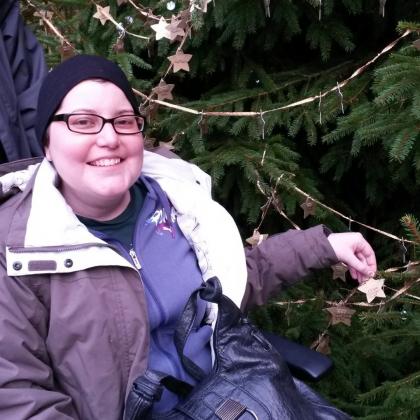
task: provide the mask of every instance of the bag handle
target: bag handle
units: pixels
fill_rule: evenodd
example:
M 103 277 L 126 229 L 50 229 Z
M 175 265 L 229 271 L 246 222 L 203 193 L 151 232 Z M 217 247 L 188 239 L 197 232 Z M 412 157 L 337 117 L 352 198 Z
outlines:
M 193 292 L 187 302 L 175 328 L 174 339 L 176 349 L 183 365 L 186 370 L 192 377 L 198 381 L 200 381 L 207 375 L 204 371 L 188 357 L 184 353 L 186 342 L 196 320 L 197 314 L 197 300 L 199 296 L 204 300 L 211 302 L 217 303 L 221 300 L 222 294 L 222 290 L 220 282 L 217 277 L 212 277 L 202 284 L 202 286 Z
M 158 371 L 146 370 L 144 375 L 140 376 L 134 381 L 131 389 L 128 395 L 127 400 L 125 405 L 124 420 L 139 420 L 149 418 L 154 402 L 159 401 L 163 390 L 163 386 L 174 393 L 184 398 L 190 393 L 193 388 L 193 386 L 170 375 Z

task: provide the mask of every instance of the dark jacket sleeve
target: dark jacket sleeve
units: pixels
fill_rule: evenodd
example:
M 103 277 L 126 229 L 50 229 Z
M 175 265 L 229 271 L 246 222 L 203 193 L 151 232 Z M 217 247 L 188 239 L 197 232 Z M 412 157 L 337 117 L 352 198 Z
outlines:
M 255 305 L 261 305 L 267 302 L 269 298 L 278 293 L 284 288 L 290 286 L 306 276 L 313 270 L 330 266 L 339 262 L 327 238 L 330 232 L 323 224 L 304 230 L 290 230 L 284 233 L 271 236 L 259 245 L 253 248 L 245 248 L 248 273 L 248 279 L 246 291 L 241 306 L 244 311 Z
M 43 149 L 36 139 L 35 130 L 37 99 L 40 87 L 48 71 L 42 47 L 30 29 L 25 24 L 20 14 L 19 0 L 0 0 L 0 148 L 1 160 L 11 161 L 24 158 L 43 155 Z
M 46 339 L 48 332 L 48 312 L 36 295 L 23 281 L 8 277 L 5 273 L 4 261 L 0 261 L 0 408 L 0 419 L 27 419 L 31 418 L 42 420 L 77 420 L 78 416 L 74 410 L 71 398 L 60 391 L 56 386 L 46 347 Z

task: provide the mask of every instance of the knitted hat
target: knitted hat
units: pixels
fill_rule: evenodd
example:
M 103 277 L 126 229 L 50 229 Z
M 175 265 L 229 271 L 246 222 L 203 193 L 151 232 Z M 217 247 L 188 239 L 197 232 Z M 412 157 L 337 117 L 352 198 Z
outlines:
M 81 82 L 88 79 L 97 78 L 103 79 L 111 82 L 120 88 L 124 93 L 133 108 L 134 114 L 139 115 L 138 104 L 136 98 L 128 81 L 122 70 L 114 63 L 100 56 L 84 55 L 78 55 L 68 59 L 53 69 L 46 77 L 40 89 L 38 100 L 36 128 L 36 133 L 39 143 L 43 146 L 44 135 L 51 118 L 59 107 L 64 98 L 71 89 Z

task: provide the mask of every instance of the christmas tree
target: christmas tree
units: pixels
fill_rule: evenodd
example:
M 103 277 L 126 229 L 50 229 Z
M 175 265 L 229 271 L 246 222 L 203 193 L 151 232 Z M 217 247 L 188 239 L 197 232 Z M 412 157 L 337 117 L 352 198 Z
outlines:
M 268 234 L 325 223 L 335 231 L 360 230 L 376 249 L 380 270 L 375 280 L 359 289 L 340 265 L 317 273 L 252 314 L 260 325 L 332 356 L 336 369 L 315 387 L 331 401 L 358 419 L 416 419 L 420 413 L 420 359 L 418 355 L 420 340 L 420 278 L 418 264 L 420 237 L 418 217 L 420 173 L 420 116 L 419 5 L 417 1 L 394 2 L 383 0 L 229 0 L 149 1 L 21 0 L 22 14 L 44 47 L 49 67 L 73 55 L 81 52 L 103 55 L 117 62 L 127 74 L 141 101 L 141 112 L 148 118 L 147 145 L 167 147 L 212 175 L 215 196 L 234 216 L 245 239 L 253 245 Z

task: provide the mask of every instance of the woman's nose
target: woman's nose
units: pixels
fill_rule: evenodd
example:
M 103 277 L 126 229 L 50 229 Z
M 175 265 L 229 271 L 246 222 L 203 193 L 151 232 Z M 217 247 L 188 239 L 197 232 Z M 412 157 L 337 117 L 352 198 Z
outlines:
M 114 129 L 114 128 L 111 122 L 106 122 L 103 127 L 101 131 L 97 135 L 97 144 L 102 147 L 117 148 L 120 142 L 119 136 Z

